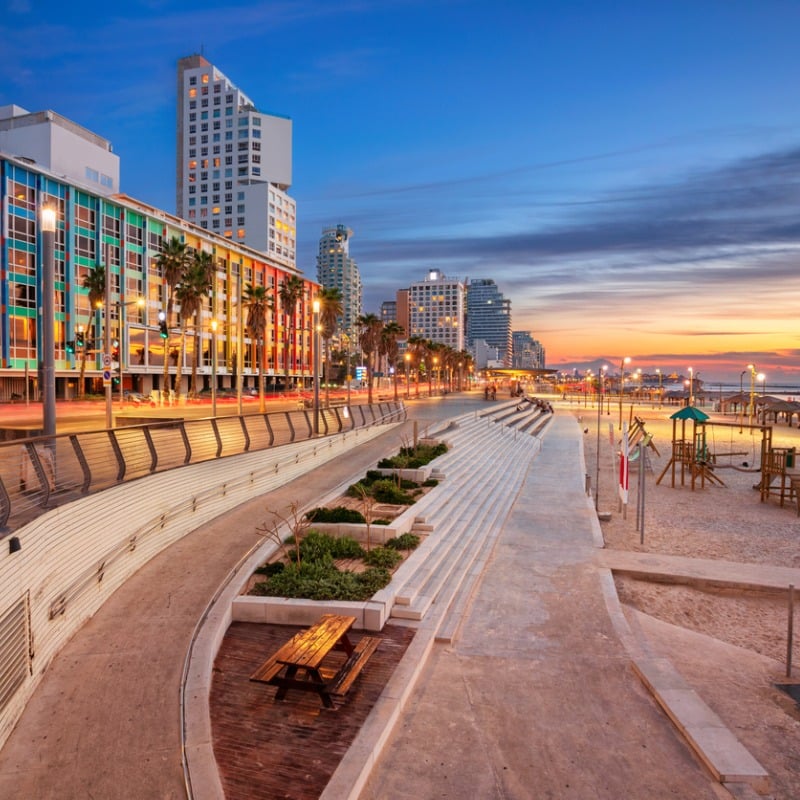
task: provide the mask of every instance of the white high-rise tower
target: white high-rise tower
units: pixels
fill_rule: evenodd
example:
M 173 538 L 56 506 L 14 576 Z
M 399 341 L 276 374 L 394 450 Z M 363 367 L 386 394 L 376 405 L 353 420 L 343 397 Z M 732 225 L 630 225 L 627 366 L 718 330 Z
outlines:
M 288 118 L 259 112 L 252 101 L 202 55 L 194 55 L 178 60 L 178 78 L 176 208 L 179 216 L 228 239 L 263 252 L 279 263 L 296 268 L 296 203 L 288 194 L 292 176 L 292 121 Z

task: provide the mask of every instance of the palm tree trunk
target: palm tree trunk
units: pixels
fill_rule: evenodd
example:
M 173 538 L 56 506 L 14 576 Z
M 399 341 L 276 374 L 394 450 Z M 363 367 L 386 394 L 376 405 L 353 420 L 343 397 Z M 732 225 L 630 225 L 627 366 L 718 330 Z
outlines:
M 264 340 L 262 338 L 260 347 L 258 373 L 259 395 L 259 405 L 260 413 L 265 413 L 266 409 L 265 403 L 264 384 L 265 360 L 265 353 L 266 349 Z
M 194 400 L 197 396 L 197 378 L 198 356 L 198 351 L 200 344 L 200 338 L 197 330 L 195 327 L 194 340 L 194 350 L 192 363 L 191 384 L 191 395 Z

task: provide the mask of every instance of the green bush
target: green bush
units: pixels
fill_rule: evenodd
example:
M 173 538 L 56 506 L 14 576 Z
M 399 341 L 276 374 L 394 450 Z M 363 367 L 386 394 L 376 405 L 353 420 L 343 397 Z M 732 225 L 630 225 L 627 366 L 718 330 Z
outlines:
M 371 525 L 376 525 L 387 526 L 392 524 L 392 520 L 384 518 L 380 518 L 372 521 Z
M 376 547 L 365 554 L 364 559 L 365 564 L 372 567 L 380 567 L 390 569 L 397 565 L 402 559 L 402 555 L 395 549 L 384 547 Z
M 256 584 L 252 593 L 261 596 L 273 596 L 319 600 L 349 600 L 362 601 L 368 599 L 377 591 L 387 585 L 391 579 L 388 569 L 372 568 L 360 574 L 337 570 L 333 565 L 317 563 L 304 563 L 299 567 L 291 565 L 267 581 Z
M 440 442 L 435 445 L 417 445 L 417 447 L 401 447 L 397 456 L 382 459 L 378 464 L 378 468 L 418 468 L 426 465 L 439 456 L 447 452 L 447 446 L 444 442 Z
M 313 522 L 340 523 L 364 523 L 365 519 L 362 513 L 357 510 L 348 508 L 343 506 L 338 506 L 332 509 L 321 507 L 316 508 L 306 513 L 306 518 Z
M 439 482 L 437 479 L 433 478 L 429 478 L 423 482 L 422 486 L 427 487 L 433 487 L 438 486 Z
M 364 551 L 356 540 L 350 537 L 337 537 L 311 530 L 302 540 L 300 545 L 301 557 L 301 562 L 317 562 L 342 558 L 359 558 L 363 556 Z
M 411 496 L 397 487 L 396 483 L 391 478 L 386 478 L 374 483 L 372 487 L 372 496 L 379 502 L 393 504 L 399 504 L 410 505 L 414 502 Z
M 285 564 L 278 560 L 277 562 L 267 563 L 259 567 L 255 571 L 255 573 L 267 576 L 271 576 L 281 571 L 285 568 Z
M 370 486 L 360 481 L 349 486 L 346 492 L 347 496 L 358 498 L 362 498 L 366 494 L 370 494 Z
M 391 548 L 397 550 L 411 550 L 416 549 L 420 542 L 420 538 L 417 534 L 405 533 L 398 537 L 389 539 L 385 544 L 385 548 Z

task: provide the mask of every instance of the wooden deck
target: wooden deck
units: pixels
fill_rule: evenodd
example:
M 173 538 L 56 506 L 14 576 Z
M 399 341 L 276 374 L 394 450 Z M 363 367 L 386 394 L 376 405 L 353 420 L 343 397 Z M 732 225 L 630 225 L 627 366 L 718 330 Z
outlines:
M 214 748 L 226 800 L 317 800 L 362 725 L 414 635 L 414 629 L 389 624 L 380 632 L 381 644 L 350 690 L 333 711 L 324 709 L 315 693 L 290 693 L 284 701 L 275 703 L 276 687 L 248 680 L 260 663 L 300 629 L 295 627 L 236 622 L 229 628 L 215 662 L 210 702 Z M 354 645 L 364 632 L 353 632 L 352 638 Z M 345 653 L 337 654 L 344 662 Z

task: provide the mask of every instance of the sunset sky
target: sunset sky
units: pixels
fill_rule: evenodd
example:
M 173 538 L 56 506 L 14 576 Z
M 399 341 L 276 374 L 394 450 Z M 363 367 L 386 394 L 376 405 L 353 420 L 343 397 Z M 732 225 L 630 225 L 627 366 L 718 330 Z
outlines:
M 121 159 L 123 192 L 174 212 L 176 61 L 200 50 L 264 111 L 292 117 L 294 129 L 293 195 L 298 201 L 298 267 L 316 278 L 315 252 L 322 227 L 343 222 L 354 230 L 350 251 L 362 271 L 368 312 L 435 266 L 450 276 L 493 278 L 512 303 L 514 330 L 530 330 L 546 347 L 548 366 L 579 365 L 631 356 L 633 367 L 685 372 L 690 365 L 708 381 L 737 381 L 745 364 L 755 363 L 771 382 L 800 381 L 798 302 L 800 298 L 800 46 L 800 3 L 787 0 L 554 1 L 394 0 L 307 0 L 218 3 L 152 0 L 109 7 L 107 3 L 0 0 L 0 104 L 15 103 L 32 111 L 52 109 L 110 140 Z

